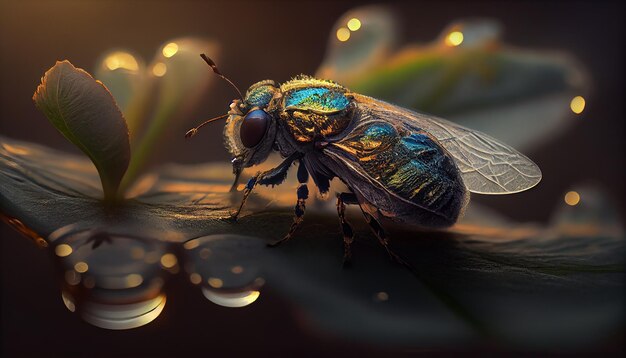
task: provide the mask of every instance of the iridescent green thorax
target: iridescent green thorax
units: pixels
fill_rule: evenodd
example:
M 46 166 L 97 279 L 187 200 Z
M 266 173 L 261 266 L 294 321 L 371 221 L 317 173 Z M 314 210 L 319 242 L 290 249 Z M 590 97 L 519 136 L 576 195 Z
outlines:
M 251 86 L 248 90 L 246 94 L 245 101 L 250 107 L 266 108 L 274 96 L 278 89 L 274 81 L 270 80 L 265 80 L 256 83 Z
M 294 90 L 287 94 L 285 100 L 285 109 L 292 109 L 307 110 L 319 113 L 335 113 L 346 109 L 349 103 L 349 101 L 343 93 L 326 88 L 303 88 L 305 89 Z
M 303 143 L 312 142 L 318 139 L 338 134 L 346 128 L 350 120 L 346 113 L 349 108 L 351 100 L 346 94 L 348 92 L 346 88 L 331 81 L 318 79 L 306 76 L 300 76 L 281 85 L 282 99 L 282 112 L 281 116 L 285 121 L 288 128 L 296 141 Z

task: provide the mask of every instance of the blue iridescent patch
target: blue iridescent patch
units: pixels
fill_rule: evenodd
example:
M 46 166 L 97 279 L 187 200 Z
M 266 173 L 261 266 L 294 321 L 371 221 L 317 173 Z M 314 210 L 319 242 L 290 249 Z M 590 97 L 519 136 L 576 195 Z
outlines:
M 343 93 L 326 88 L 306 88 L 304 89 L 294 90 L 287 95 L 285 102 L 286 108 L 292 108 L 304 110 L 310 110 L 322 112 L 335 112 L 343 110 L 347 108 L 349 101 Z
M 364 137 L 370 140 L 383 140 L 389 138 L 389 139 L 394 138 L 396 134 L 396 130 L 390 124 L 384 123 L 378 123 L 368 127 L 364 132 Z

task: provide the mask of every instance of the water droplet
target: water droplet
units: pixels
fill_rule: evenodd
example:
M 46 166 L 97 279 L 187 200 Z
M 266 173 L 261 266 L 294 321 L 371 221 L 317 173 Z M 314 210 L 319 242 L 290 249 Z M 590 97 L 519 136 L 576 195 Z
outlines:
M 195 239 L 192 248 L 185 251 L 185 268 L 190 274 L 190 282 L 201 285 L 204 296 L 212 302 L 227 307 L 242 307 L 253 303 L 260 294 L 259 290 L 263 286 L 265 281 L 260 277 L 259 250 L 266 250 L 265 241 L 261 239 L 247 236 L 233 235 L 212 235 Z
M 56 248 L 63 247 L 60 253 L 71 252 L 71 255 L 62 256 L 57 254 L 64 278 L 62 295 L 65 306 L 71 311 L 79 313 L 84 320 L 99 327 L 110 329 L 128 329 L 138 327 L 148 323 L 155 319 L 163 309 L 166 299 L 162 291 L 164 281 L 163 276 L 170 275 L 161 266 L 160 258 L 173 254 L 165 252 L 165 243 L 155 239 L 141 239 L 94 229 L 79 229 L 76 225 L 56 230 L 49 238 Z M 157 259 L 150 263 L 145 258 L 151 254 Z
M 210 301 L 221 306 L 235 308 L 243 307 L 251 304 L 257 300 L 260 295 L 260 291 L 252 290 L 253 291 L 231 292 L 223 292 L 219 290 L 211 289 L 203 286 L 202 291 L 203 295 Z

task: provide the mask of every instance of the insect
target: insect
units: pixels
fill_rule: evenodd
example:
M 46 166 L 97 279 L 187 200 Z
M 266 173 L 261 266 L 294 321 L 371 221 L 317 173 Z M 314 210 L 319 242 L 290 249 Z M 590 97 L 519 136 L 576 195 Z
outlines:
M 299 183 L 293 223 L 285 237 L 269 245 L 274 246 L 291 239 L 303 219 L 309 192 L 307 184 L 310 177 L 321 194 L 328 193 L 332 178 L 339 178 L 351 191 L 337 194 L 337 209 L 344 241 L 344 262 L 350 261 L 354 233 L 345 216 L 345 205 L 358 205 L 376 237 L 392 258 L 401 261 L 391 248 L 381 221 L 388 220 L 414 226 L 440 228 L 452 226 L 462 214 L 469 201 L 469 193 L 492 194 L 508 194 L 527 190 L 541 181 L 541 173 L 537 165 L 516 150 L 482 133 L 468 129 L 443 119 L 419 113 L 353 92 L 334 82 L 301 75 L 280 85 L 270 79 L 252 84 L 244 97 L 231 81 L 221 74 L 214 62 L 203 54 L 202 58 L 210 65 L 214 72 L 230 83 L 239 93 L 240 99 L 233 100 L 228 113 L 205 122 L 187 132 L 186 137 L 194 136 L 198 129 L 208 123 L 227 117 L 224 133 L 225 144 L 231 154 L 235 179 L 234 188 L 243 169 L 264 162 L 272 151 L 278 151 L 284 159 L 277 167 L 254 175 L 245 187 L 241 204 L 233 216 L 237 217 L 256 185 L 281 185 L 293 163 L 298 163 L 297 176 Z

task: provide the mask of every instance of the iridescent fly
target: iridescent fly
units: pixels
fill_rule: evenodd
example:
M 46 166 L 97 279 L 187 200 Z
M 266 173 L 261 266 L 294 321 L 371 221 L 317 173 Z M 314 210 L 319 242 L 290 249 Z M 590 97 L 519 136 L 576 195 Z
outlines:
M 234 217 L 238 216 L 246 200 L 256 185 L 280 185 L 294 162 L 298 164 L 297 175 L 299 183 L 294 221 L 286 235 L 273 246 L 291 239 L 302 221 L 309 192 L 307 185 L 310 176 L 321 194 L 327 193 L 333 178 L 339 178 L 351 191 L 337 194 L 337 210 L 343 234 L 345 261 L 350 259 L 350 246 L 354 239 L 353 230 L 344 217 L 345 205 L 358 205 L 376 237 L 394 259 L 400 260 L 391 250 L 381 220 L 388 220 L 412 226 L 441 228 L 453 225 L 462 214 L 469 200 L 469 192 L 484 194 L 507 194 L 528 190 L 541 180 L 541 171 L 530 159 L 508 146 L 484 134 L 429 115 L 419 113 L 353 92 L 332 81 L 300 76 L 280 85 L 268 79 L 251 85 L 244 97 L 234 84 L 220 73 L 213 61 L 203 54 L 203 58 L 217 74 L 233 85 L 241 97 L 232 102 L 228 114 L 210 120 L 187 132 L 187 137 L 193 136 L 200 127 L 215 120 L 228 117 L 224 131 L 225 144 L 233 157 L 233 169 L 236 176 L 234 188 L 243 169 L 264 162 L 272 151 L 278 151 L 285 160 L 279 165 L 267 171 L 257 173 L 245 186 L 243 199 Z

